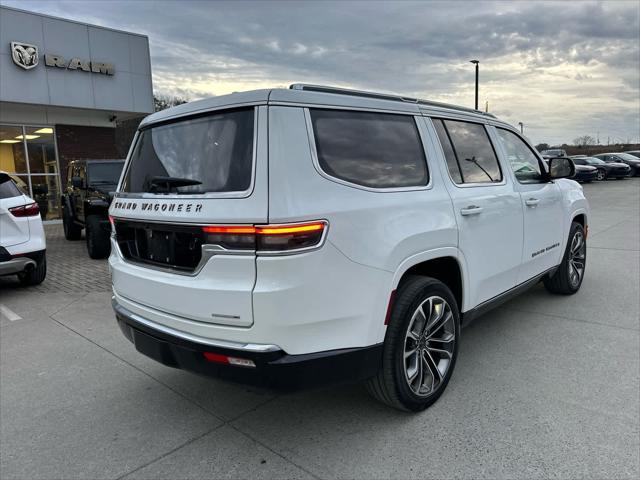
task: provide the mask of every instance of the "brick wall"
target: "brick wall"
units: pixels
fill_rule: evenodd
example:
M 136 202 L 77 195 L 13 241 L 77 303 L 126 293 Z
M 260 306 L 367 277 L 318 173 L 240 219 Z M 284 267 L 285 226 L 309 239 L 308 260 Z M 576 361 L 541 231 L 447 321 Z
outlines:
M 66 176 L 66 170 L 69 161 L 79 159 L 103 159 L 120 158 L 116 147 L 115 128 L 101 127 L 66 125 L 56 125 L 56 137 L 60 167 L 60 173 L 63 180 Z

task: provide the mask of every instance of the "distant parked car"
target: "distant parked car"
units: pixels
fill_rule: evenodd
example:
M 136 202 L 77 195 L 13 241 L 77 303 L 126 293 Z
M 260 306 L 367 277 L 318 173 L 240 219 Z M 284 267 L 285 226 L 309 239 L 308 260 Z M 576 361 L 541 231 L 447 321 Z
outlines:
M 548 149 L 541 152 L 541 156 L 548 158 L 559 157 L 566 157 L 567 155 L 566 151 L 563 149 Z
M 631 168 L 631 176 L 640 176 L 640 158 L 628 153 L 605 153 L 594 155 L 594 157 L 602 160 L 607 163 L 623 163 L 629 165 Z
M 631 151 L 623 152 L 623 153 L 629 154 L 636 157 L 636 158 L 640 158 L 640 150 L 635 150 L 637 151 Z
M 108 258 L 110 251 L 110 226 L 108 218 L 108 210 L 112 197 L 112 193 L 116 188 L 125 160 L 76 160 L 69 163 L 66 184 L 62 197 L 64 234 L 67 240 L 80 240 L 81 232 L 84 227 L 88 254 L 92 259 Z
M 576 166 L 581 165 L 586 165 L 595 167 L 597 170 L 597 180 L 605 180 L 609 178 L 624 178 L 630 176 L 631 172 L 631 168 L 629 165 L 622 163 L 608 163 L 598 158 L 592 157 L 570 157 Z

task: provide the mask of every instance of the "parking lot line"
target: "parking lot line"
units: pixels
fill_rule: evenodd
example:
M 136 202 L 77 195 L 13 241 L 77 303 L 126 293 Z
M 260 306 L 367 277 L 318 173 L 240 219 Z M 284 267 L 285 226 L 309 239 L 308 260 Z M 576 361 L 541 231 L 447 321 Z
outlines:
M 3 317 L 12 322 L 17 320 L 21 320 L 22 318 L 5 305 L 4 304 L 0 304 L 0 317 Z

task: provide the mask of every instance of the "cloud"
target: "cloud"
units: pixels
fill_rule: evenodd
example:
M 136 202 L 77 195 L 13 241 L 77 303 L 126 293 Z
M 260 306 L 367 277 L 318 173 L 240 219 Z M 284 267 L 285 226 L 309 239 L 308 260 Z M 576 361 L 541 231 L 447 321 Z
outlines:
M 22 1 L 4 0 L 5 4 L 146 34 L 150 39 L 155 90 L 193 99 L 247 89 L 285 86 L 294 82 L 322 83 L 392 92 L 473 106 L 473 67 L 467 61 L 473 57 L 481 59 L 481 104 L 488 100 L 492 111 L 511 123 L 524 122 L 527 134 L 536 142 L 559 143 L 587 133 L 637 138 L 640 134 L 640 6 L 635 2 L 327 2 L 117 2 Z

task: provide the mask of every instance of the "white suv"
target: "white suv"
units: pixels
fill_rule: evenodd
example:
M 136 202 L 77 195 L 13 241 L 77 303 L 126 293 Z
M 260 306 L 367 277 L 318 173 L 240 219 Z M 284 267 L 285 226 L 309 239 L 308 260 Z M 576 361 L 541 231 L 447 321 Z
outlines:
M 551 158 L 549 174 L 536 150 L 512 126 L 482 112 L 415 99 L 308 85 L 295 85 L 290 89 L 262 90 L 217 97 L 180 106 L 151 115 L 143 121 L 134 140 L 111 208 L 113 305 L 123 334 L 143 353 L 167 365 L 208 374 L 295 388 L 319 382 L 366 379 L 370 391 L 380 400 L 400 409 L 419 411 L 434 402 L 443 391 L 455 367 L 462 324 L 542 279 L 551 292 L 569 294 L 579 290 L 585 270 L 588 205 L 580 186 L 572 180 L 555 180 L 573 175 L 573 163 L 567 158 Z
M 0 276 L 17 275 L 21 283 L 27 286 L 40 284 L 44 281 L 46 274 L 46 241 L 39 208 L 36 202 L 21 191 L 13 177 L 7 173 L 0 171 Z

